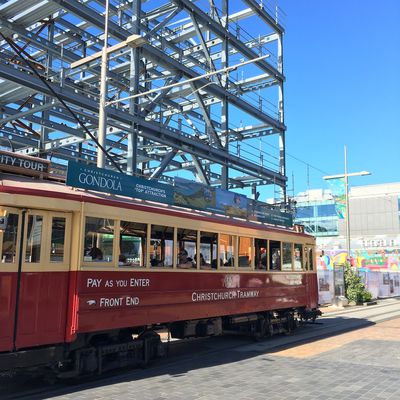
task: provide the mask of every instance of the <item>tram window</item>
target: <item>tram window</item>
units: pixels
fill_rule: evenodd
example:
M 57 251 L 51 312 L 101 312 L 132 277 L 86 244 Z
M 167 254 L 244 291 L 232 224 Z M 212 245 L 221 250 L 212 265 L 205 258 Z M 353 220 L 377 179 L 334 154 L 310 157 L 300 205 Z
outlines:
M 252 239 L 248 237 L 239 237 L 239 244 L 238 259 L 239 267 L 251 267 L 252 261 Z
M 16 247 L 19 217 L 18 214 L 7 214 L 7 222 L 6 227 L 3 233 L 2 254 L 2 258 L 1 256 L 2 263 L 16 263 Z
M 119 265 L 122 266 L 145 267 L 146 263 L 146 258 L 147 224 L 134 222 L 120 221 L 120 246 Z
M 306 270 L 307 271 L 309 267 L 308 260 L 308 247 L 304 247 L 304 270 Z
M 292 243 L 282 243 L 282 259 L 283 257 L 282 270 L 292 271 L 292 261 L 293 251 L 293 247 Z
M 178 247 L 177 266 L 178 268 L 187 269 L 196 268 L 197 242 L 197 231 L 178 228 L 177 233 Z
M 255 268 L 257 269 L 261 269 L 265 270 L 267 269 L 268 251 L 268 244 L 267 240 L 263 239 L 257 239 L 256 237 L 255 242 Z
M 112 261 L 113 253 L 114 229 L 114 220 L 110 219 L 91 217 L 86 217 L 85 229 L 84 252 L 84 261 L 95 262 L 104 261 L 108 262 Z
M 66 219 L 62 217 L 53 217 L 52 220 L 51 248 L 50 251 L 50 262 L 63 262 L 64 260 L 65 233 L 66 225 Z
M 43 216 L 37 215 L 28 215 L 27 236 L 26 241 L 25 263 L 36 263 L 40 262 L 41 252 L 42 235 L 43 227 Z
M 297 270 L 302 270 L 303 268 L 303 245 L 301 244 L 295 244 L 294 247 L 294 269 Z
M 151 231 L 150 254 L 150 262 L 152 267 L 165 267 L 172 268 L 173 264 L 174 244 L 174 228 L 165 226 L 151 225 Z
M 217 248 L 218 234 L 209 232 L 200 232 L 200 268 L 203 269 L 217 268 Z
M 309 248 L 309 252 L 308 256 L 309 262 L 309 270 L 312 271 L 314 270 L 314 264 L 313 253 L 313 249 L 311 248 Z
M 281 243 L 278 241 L 269 241 L 269 246 L 270 252 L 269 250 L 270 260 L 269 258 L 270 264 L 270 269 L 276 271 L 282 270 L 281 269 Z
M 234 266 L 235 244 L 235 236 L 223 234 L 220 234 L 220 246 L 219 250 L 220 254 L 221 265 L 226 266 Z

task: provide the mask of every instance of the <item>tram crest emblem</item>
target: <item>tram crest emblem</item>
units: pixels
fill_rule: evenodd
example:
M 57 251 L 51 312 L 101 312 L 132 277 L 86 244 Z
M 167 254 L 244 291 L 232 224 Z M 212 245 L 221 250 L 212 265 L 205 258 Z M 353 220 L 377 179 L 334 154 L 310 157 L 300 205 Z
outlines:
M 232 288 L 239 287 L 240 279 L 239 275 L 233 274 L 228 274 L 230 275 L 225 275 L 223 285 L 226 288 Z

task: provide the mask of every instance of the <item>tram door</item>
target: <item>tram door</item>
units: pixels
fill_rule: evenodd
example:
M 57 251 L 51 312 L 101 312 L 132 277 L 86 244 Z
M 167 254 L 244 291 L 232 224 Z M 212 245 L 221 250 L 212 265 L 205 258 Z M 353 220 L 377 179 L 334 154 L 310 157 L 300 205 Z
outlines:
M 21 234 L 19 244 L 18 277 L 16 295 L 16 307 L 13 340 L 15 349 L 60 342 L 64 342 L 67 311 L 67 300 L 69 277 L 71 230 L 71 214 L 41 210 L 21 210 L 20 214 L 21 222 L 20 226 Z
M 16 296 L 18 269 L 18 259 L 17 246 L 19 239 L 21 222 L 20 211 L 16 209 L 1 209 L 0 212 L 0 300 L 0 351 L 9 351 L 13 349 L 13 335 L 15 314 Z

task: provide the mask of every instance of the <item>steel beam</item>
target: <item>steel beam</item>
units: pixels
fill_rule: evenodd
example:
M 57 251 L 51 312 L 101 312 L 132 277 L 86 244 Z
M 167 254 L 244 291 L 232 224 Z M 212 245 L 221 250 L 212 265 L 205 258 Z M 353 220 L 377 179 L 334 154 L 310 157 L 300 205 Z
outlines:
M 133 120 L 141 126 L 143 135 L 152 140 L 181 150 L 197 156 L 211 160 L 222 165 L 225 164 L 232 166 L 239 171 L 245 172 L 258 177 L 263 177 L 268 180 L 276 182 L 279 185 L 285 185 L 287 178 L 275 172 L 254 164 L 250 163 L 219 149 L 211 147 L 199 140 L 195 140 L 194 136 L 181 133 L 179 130 L 169 127 L 163 127 L 162 125 L 143 120 L 126 112 L 111 107 L 108 112 L 109 117 L 129 126 Z M 18 69 L 6 65 L 0 64 L 0 77 L 30 88 L 47 95 L 52 96 L 52 94 L 42 82 L 34 76 L 30 76 Z M 86 97 L 82 94 L 66 87 L 61 88 L 57 85 L 50 83 L 49 84 L 57 94 L 65 101 L 76 106 L 85 108 L 93 112 L 97 112 L 98 108 L 98 103 Z
M 278 23 L 276 19 L 274 20 L 265 10 L 261 4 L 254 0 L 244 0 L 244 2 L 248 4 L 255 13 L 259 16 L 272 28 L 281 34 L 285 33 L 284 32 L 284 28 Z
M 249 59 L 257 58 L 259 55 L 247 47 L 244 43 L 239 40 L 232 34 L 221 25 L 214 20 L 209 16 L 199 7 L 195 5 L 192 1 L 188 0 L 173 0 L 174 3 L 183 7 L 190 13 L 192 13 L 201 21 L 207 26 L 217 35 L 221 38 L 226 38 L 230 43 L 233 46 L 242 54 Z M 258 67 L 274 76 L 279 80 L 284 81 L 284 77 L 281 73 L 266 62 L 264 60 L 260 60 L 255 63 Z
M 180 71 L 189 78 L 193 78 L 200 75 L 191 69 L 186 67 L 178 61 L 168 56 L 160 50 L 150 45 L 144 45 L 142 48 L 144 54 L 158 64 L 164 66 L 165 68 Z M 59 4 L 64 8 L 89 21 L 98 27 L 104 28 L 104 22 L 101 16 L 91 9 L 78 2 L 70 2 L 66 0 L 52 0 Z M 257 109 L 241 99 L 229 93 L 227 97 L 232 104 L 258 119 L 269 124 L 279 130 L 286 130 L 285 126 L 266 114 L 262 113 Z M 218 29 L 219 33 L 223 32 L 226 33 L 222 27 L 220 26 L 192 3 L 188 1 L 177 0 L 177 2 L 187 8 L 189 2 L 192 7 L 193 12 L 210 23 L 212 27 Z M 127 32 L 110 20 L 109 25 L 109 33 L 120 40 L 125 40 L 127 36 Z M 237 40 L 230 33 L 228 37 L 230 41 L 233 40 L 240 48 L 243 53 L 250 58 L 255 58 L 259 56 L 242 43 Z M 221 99 L 226 96 L 226 90 L 215 85 L 207 87 L 207 91 Z M 265 70 L 273 75 L 280 74 L 264 61 L 259 61 Z M 209 82 L 205 79 L 201 79 L 197 82 L 199 86 L 205 85 Z

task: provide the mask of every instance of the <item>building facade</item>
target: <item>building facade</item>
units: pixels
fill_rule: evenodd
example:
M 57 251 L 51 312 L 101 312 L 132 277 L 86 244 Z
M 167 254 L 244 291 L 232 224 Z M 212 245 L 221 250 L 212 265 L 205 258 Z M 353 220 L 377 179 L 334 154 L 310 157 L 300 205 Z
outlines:
M 350 259 L 353 265 L 364 271 L 400 271 L 400 183 L 388 183 L 384 184 L 352 187 L 349 192 L 350 252 Z M 338 217 L 335 207 L 335 202 L 329 190 L 318 189 L 307 191 L 296 196 L 296 207 L 295 222 L 304 225 L 307 232 L 317 237 L 317 265 L 319 269 L 331 269 L 336 265 L 343 264 L 347 258 L 346 241 L 346 220 Z

